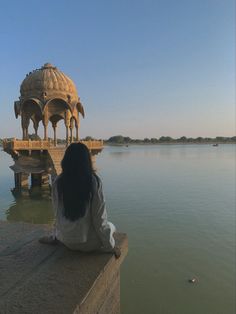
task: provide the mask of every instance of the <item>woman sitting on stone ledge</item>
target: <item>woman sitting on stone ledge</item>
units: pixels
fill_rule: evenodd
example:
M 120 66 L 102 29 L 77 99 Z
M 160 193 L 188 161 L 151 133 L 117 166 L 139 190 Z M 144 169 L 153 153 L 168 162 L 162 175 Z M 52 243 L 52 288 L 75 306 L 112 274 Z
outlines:
M 120 252 L 119 248 L 115 246 L 115 240 L 113 235 L 115 231 L 115 226 L 107 220 L 107 214 L 101 180 L 93 170 L 90 154 L 88 149 L 83 143 L 73 143 L 67 149 L 61 164 L 62 166 L 62 172 L 54 181 L 52 187 L 52 200 L 55 213 L 55 223 L 53 235 L 48 237 L 42 237 L 39 241 L 46 244 L 55 244 L 58 240 L 70 249 L 88 252 L 95 251 L 110 252 L 114 253 L 116 257 L 120 257 Z

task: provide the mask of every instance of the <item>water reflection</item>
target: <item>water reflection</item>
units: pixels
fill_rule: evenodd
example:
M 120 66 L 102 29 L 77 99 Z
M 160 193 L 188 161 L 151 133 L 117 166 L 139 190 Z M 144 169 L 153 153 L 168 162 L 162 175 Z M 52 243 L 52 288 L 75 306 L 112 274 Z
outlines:
M 127 156 L 128 155 L 132 154 L 131 153 L 130 151 L 117 151 L 115 152 L 109 152 L 109 153 L 112 159 L 113 158 L 120 159 Z
M 50 185 L 46 187 L 35 187 L 28 189 L 20 189 L 22 190 L 12 189 L 11 192 L 14 197 L 14 201 L 12 205 L 7 209 L 6 213 L 6 217 L 8 221 L 18 221 L 32 223 L 46 224 L 52 222 L 53 218 L 53 213 L 51 201 L 51 190 Z

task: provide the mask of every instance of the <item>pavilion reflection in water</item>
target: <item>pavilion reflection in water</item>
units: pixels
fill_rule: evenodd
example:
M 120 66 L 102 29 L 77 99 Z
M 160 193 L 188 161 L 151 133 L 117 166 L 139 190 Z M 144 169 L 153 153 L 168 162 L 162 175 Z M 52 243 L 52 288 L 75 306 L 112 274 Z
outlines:
M 54 216 L 52 207 L 51 196 L 51 190 L 50 186 L 46 186 L 42 187 L 30 187 L 32 188 L 22 187 L 20 190 L 15 188 L 11 190 L 14 197 L 13 204 L 8 208 L 6 212 L 6 216 L 7 220 L 13 222 L 17 221 L 30 223 L 43 224 L 47 224 L 53 221 Z

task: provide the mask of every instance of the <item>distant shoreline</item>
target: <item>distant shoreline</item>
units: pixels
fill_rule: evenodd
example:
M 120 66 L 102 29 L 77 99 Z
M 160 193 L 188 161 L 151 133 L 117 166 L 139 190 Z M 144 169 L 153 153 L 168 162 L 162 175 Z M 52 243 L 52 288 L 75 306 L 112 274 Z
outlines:
M 215 144 L 221 145 L 230 144 L 236 144 L 236 142 L 201 142 L 203 143 L 195 142 L 187 142 L 189 143 L 183 142 L 176 142 L 168 143 L 170 142 L 156 143 L 120 143 L 122 144 L 116 143 L 104 142 L 104 145 L 107 146 L 143 146 L 147 146 L 168 145 L 209 145 L 213 146 Z
M 184 136 L 179 138 L 174 138 L 167 136 L 163 136 L 159 138 L 153 138 L 135 139 L 127 137 L 120 135 L 110 137 L 109 139 L 98 139 L 102 140 L 105 146 L 124 146 L 139 145 L 143 146 L 150 145 L 211 145 L 216 146 L 224 144 L 236 144 L 236 136 L 228 137 L 223 137 L 221 136 L 213 138 L 205 138 L 201 137 L 193 138 L 188 138 Z M 90 136 L 88 136 L 80 140 L 85 141 L 89 141 L 98 140 Z M 65 140 L 59 138 L 57 141 L 58 145 L 62 145 L 67 144 Z M 34 134 L 29 135 L 31 140 L 39 140 L 41 139 Z M 2 147 L 2 141 L 4 140 L 0 138 L 0 147 Z M 8 138 L 8 140 L 13 140 L 13 138 Z M 51 137 L 48 139 L 52 141 Z
M 195 138 L 183 136 L 178 138 L 173 138 L 169 136 L 162 136 L 159 138 L 153 138 L 155 137 L 150 138 L 138 139 L 128 137 L 130 136 L 115 135 L 104 141 L 105 145 L 134 145 L 132 144 L 139 145 L 182 145 L 205 144 L 214 145 L 216 146 L 220 144 L 231 143 L 236 144 L 236 136 L 229 137 L 219 136 L 214 137 L 216 138 L 204 137 L 197 137 Z

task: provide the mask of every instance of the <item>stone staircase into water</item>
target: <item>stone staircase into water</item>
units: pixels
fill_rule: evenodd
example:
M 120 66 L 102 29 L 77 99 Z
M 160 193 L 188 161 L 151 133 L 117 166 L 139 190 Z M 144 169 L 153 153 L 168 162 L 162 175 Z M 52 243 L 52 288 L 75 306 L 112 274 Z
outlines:
M 59 175 L 61 172 L 61 162 L 63 158 L 65 151 L 66 147 L 52 147 L 48 149 L 48 153 L 51 159 L 52 163 L 52 167 L 53 167 L 52 171 L 55 175 Z

